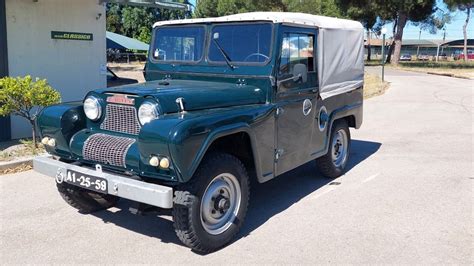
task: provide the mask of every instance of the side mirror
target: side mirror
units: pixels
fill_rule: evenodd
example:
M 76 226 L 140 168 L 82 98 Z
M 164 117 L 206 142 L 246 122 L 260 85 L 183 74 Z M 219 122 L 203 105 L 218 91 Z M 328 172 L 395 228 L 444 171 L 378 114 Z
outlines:
M 293 69 L 293 73 L 294 77 L 293 77 L 295 82 L 302 81 L 300 82 L 305 83 L 307 80 L 307 76 L 308 72 L 307 67 L 305 64 L 296 64 Z

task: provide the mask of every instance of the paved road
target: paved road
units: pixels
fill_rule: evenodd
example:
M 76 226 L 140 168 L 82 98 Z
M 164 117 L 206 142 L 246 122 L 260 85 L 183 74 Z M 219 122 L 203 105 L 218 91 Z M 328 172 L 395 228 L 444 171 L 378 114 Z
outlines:
M 1 264 L 22 263 L 190 263 L 196 264 L 251 263 L 437 263 L 473 263 L 473 173 L 472 169 L 473 139 L 473 81 L 405 72 L 388 70 L 385 78 L 393 84 L 387 94 L 366 101 L 363 128 L 353 132 L 353 149 L 350 168 L 347 174 L 331 182 L 317 175 L 313 164 L 306 165 L 278 179 L 254 188 L 248 217 L 244 228 L 236 241 L 224 249 L 206 256 L 196 254 L 181 245 L 174 235 L 169 216 L 135 216 L 126 211 L 131 204 L 123 200 L 117 208 L 92 215 L 81 215 L 62 201 L 56 191 L 52 179 L 30 172 L 0 177 L 1 191 Z

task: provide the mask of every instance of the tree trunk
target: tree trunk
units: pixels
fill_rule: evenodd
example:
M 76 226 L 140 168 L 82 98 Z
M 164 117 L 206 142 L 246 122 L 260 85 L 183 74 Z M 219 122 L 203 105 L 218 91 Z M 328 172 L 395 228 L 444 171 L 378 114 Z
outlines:
M 386 63 L 390 63 L 391 61 L 391 57 L 393 53 L 394 47 L 394 43 L 393 40 L 390 46 L 387 54 Z M 393 25 L 392 30 L 392 36 L 395 36 L 396 30 L 398 23 L 398 18 L 396 18 Z M 383 45 L 385 45 L 384 43 Z
M 36 138 L 36 125 L 35 120 L 32 119 L 28 121 L 30 122 L 32 129 L 32 139 L 33 145 L 35 149 L 38 148 Z
M 392 65 L 398 65 L 400 57 L 401 49 L 402 45 L 403 31 L 407 21 L 407 15 L 404 13 L 400 13 L 398 17 L 398 22 L 397 29 L 396 33 L 394 37 L 394 44 L 395 42 L 394 48 L 394 52 L 393 56 Z
M 463 26 L 464 44 L 463 50 L 464 54 L 464 61 L 466 61 L 468 60 L 467 47 L 467 26 L 469 21 L 470 15 L 471 5 L 468 5 L 467 8 L 467 16 L 465 22 Z
M 371 50 L 370 35 L 370 29 L 367 29 L 367 61 L 371 61 Z

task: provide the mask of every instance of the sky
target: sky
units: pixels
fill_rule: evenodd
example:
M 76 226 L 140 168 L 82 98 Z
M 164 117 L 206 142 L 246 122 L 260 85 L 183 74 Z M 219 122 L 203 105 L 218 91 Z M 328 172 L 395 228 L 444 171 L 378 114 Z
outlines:
M 466 12 L 457 11 L 452 13 L 452 18 L 451 23 L 445 26 L 446 30 L 446 40 L 463 39 L 463 33 L 462 29 L 464 22 L 466 18 Z M 403 38 L 406 39 L 419 39 L 420 31 L 419 27 L 415 26 L 409 23 L 405 26 Z M 444 30 L 440 30 L 435 34 L 431 34 L 427 31 L 421 31 L 421 39 L 443 39 Z M 474 38 L 474 12 L 471 12 L 470 20 L 468 25 L 467 32 L 468 38 Z M 448 10 L 446 6 L 442 0 L 437 0 L 437 7 L 447 12 Z M 391 37 L 391 23 L 386 25 L 388 32 L 387 37 Z M 189 0 L 194 6 L 197 0 Z
M 457 11 L 451 13 L 452 18 L 450 24 L 445 25 L 446 31 L 446 40 L 464 39 L 463 32 L 462 28 L 464 24 L 467 15 L 465 11 L 463 12 Z M 420 28 L 409 23 L 404 27 L 403 39 L 418 39 L 420 34 Z M 442 40 L 444 32 L 443 30 L 438 30 L 437 34 L 431 34 L 427 31 L 421 31 L 421 39 L 437 39 Z M 468 38 L 474 38 L 474 12 L 471 11 L 470 21 L 469 21 L 467 29 L 467 34 Z M 445 4 L 441 0 L 437 0 L 437 7 L 447 12 L 449 12 Z M 387 37 L 391 37 L 392 24 L 387 24 Z

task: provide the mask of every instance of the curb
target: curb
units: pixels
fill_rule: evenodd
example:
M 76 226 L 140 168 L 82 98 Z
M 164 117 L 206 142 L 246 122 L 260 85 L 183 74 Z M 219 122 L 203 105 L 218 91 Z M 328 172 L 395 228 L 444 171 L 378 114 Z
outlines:
M 50 157 L 50 155 L 48 154 L 42 154 L 34 157 L 30 157 L 16 160 L 3 162 L 0 162 L 0 171 L 4 171 L 8 169 L 16 168 L 17 167 L 25 164 L 30 165 L 32 165 L 32 162 L 34 158 L 39 157 Z
M 455 78 L 465 79 L 470 80 L 470 78 L 462 76 L 457 75 L 455 74 L 443 73 L 429 72 L 425 72 L 426 74 L 442 76 L 450 77 Z

